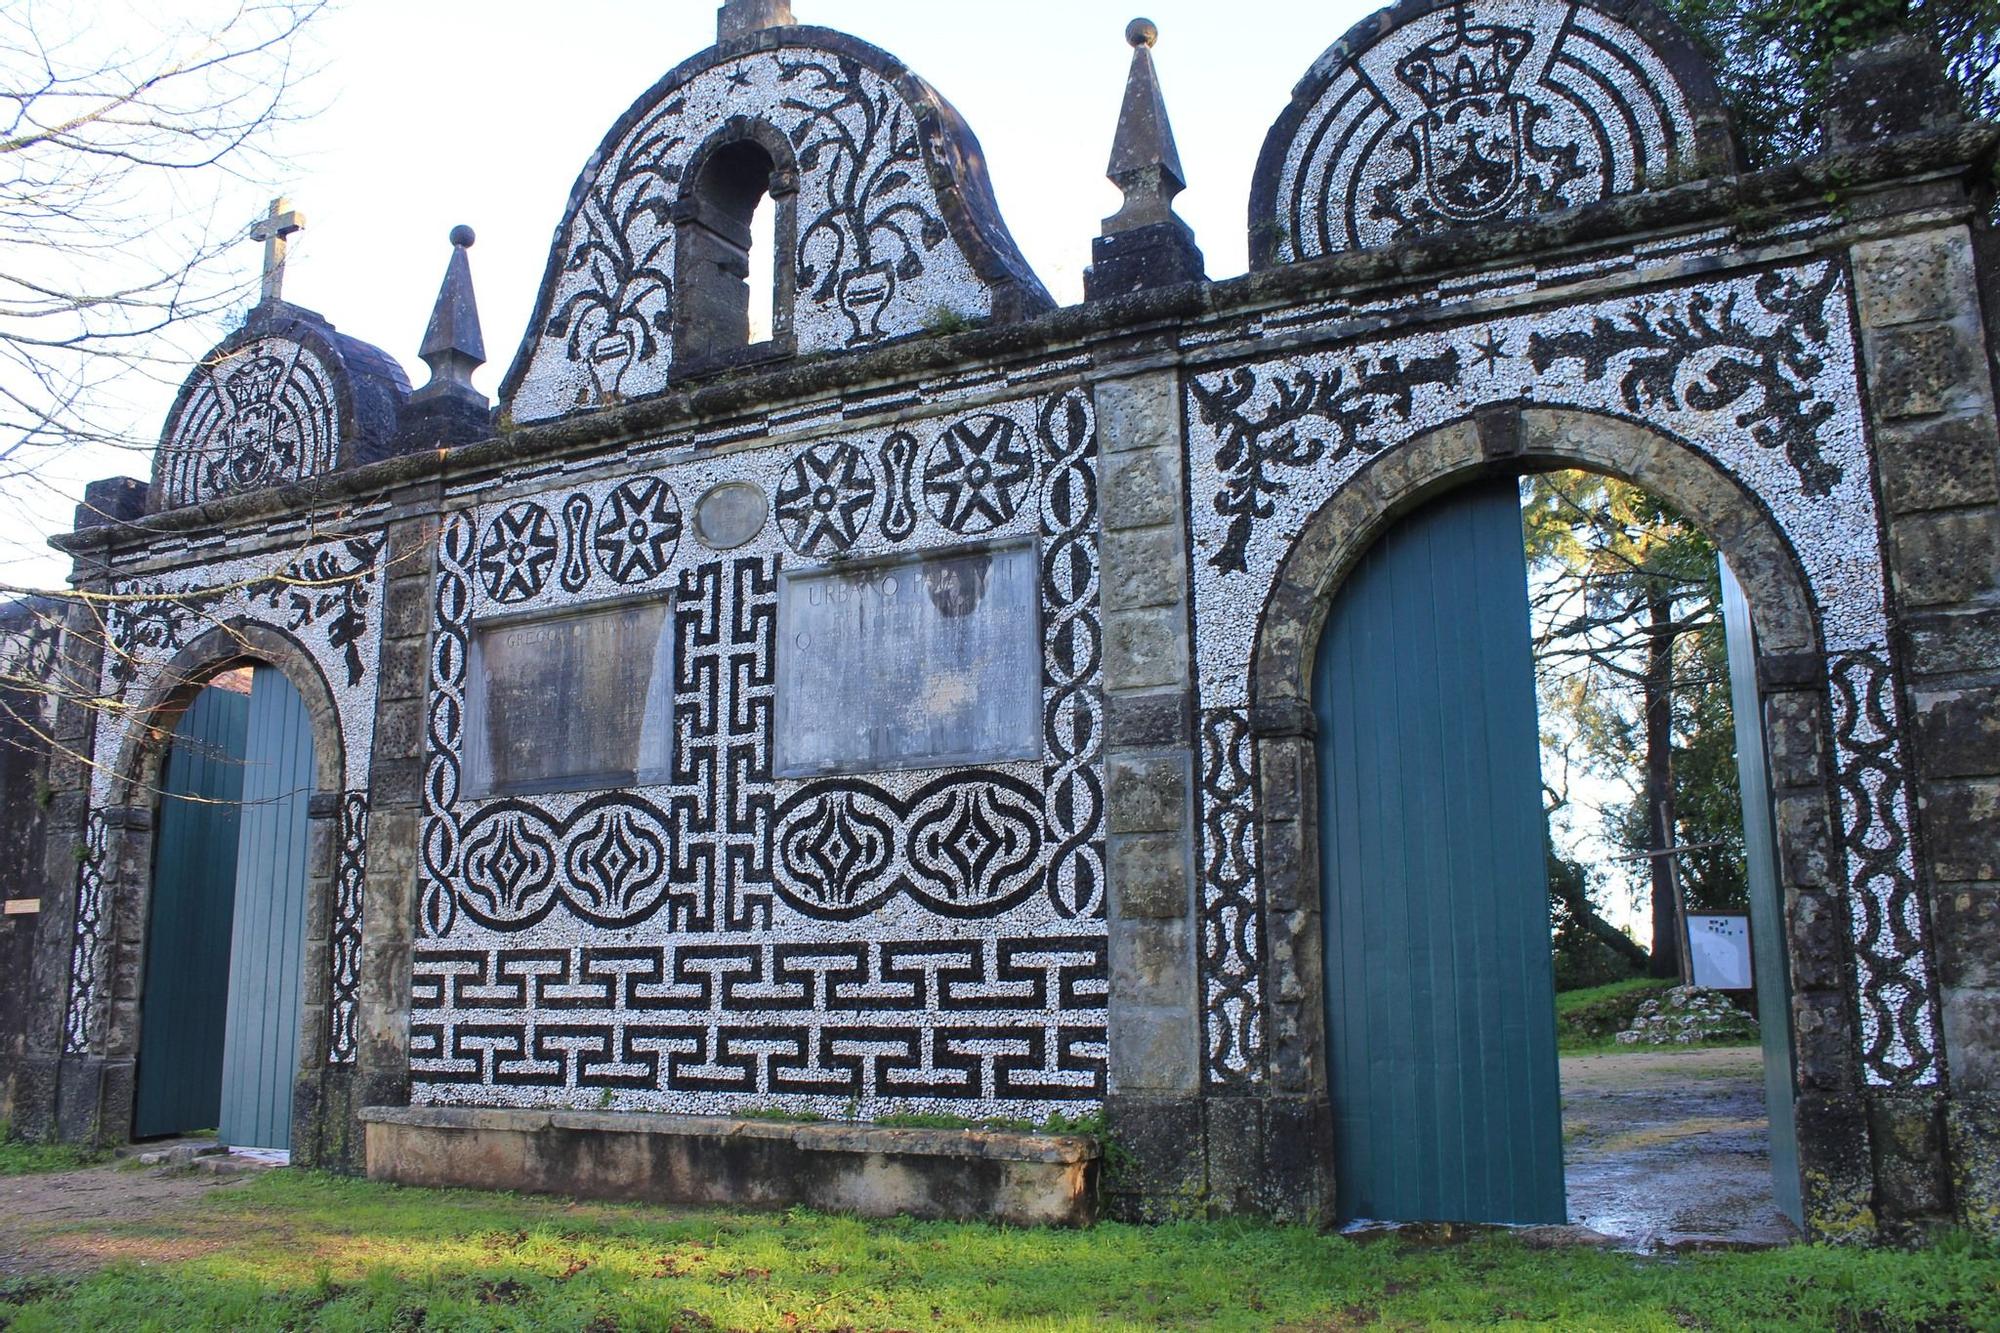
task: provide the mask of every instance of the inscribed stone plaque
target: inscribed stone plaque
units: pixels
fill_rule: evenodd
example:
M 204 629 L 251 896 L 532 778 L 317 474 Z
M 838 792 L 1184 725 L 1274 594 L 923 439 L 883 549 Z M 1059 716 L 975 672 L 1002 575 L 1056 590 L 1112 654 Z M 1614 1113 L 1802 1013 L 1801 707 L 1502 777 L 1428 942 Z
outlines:
M 474 634 L 468 695 L 467 758 L 473 795 L 503 795 L 567 789 L 602 789 L 666 781 L 670 766 L 672 731 L 672 618 L 663 600 L 483 628 Z
M 1042 663 L 1039 633 L 1037 563 L 1033 546 L 1016 544 L 787 577 L 782 586 L 778 708 L 778 763 L 781 777 L 1038 758 Z

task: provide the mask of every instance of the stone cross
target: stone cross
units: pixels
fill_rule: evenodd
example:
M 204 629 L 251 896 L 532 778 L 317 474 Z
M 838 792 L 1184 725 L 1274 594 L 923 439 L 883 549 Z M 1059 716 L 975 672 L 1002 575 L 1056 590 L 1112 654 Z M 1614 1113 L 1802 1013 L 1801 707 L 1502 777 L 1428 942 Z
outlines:
M 252 224 L 249 234 L 251 239 L 263 241 L 265 246 L 261 300 L 264 305 L 282 301 L 282 290 L 289 236 L 305 227 L 306 219 L 303 214 L 289 207 L 289 201 L 282 197 L 272 200 L 269 215 Z

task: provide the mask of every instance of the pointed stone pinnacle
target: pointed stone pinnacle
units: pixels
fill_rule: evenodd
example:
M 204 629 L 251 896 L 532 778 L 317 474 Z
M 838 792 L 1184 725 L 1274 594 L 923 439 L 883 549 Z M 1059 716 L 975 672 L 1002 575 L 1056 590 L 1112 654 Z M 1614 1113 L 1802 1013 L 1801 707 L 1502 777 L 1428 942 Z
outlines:
M 1187 187 L 1151 52 L 1159 31 L 1149 19 L 1135 19 L 1128 27 L 1126 36 L 1133 49 L 1132 64 L 1107 173 L 1126 195 L 1121 212 L 1106 221 L 1104 234 L 1109 235 L 1172 220 L 1172 200 Z
M 449 234 L 454 249 L 419 354 L 431 370 L 431 381 L 413 395 L 413 403 L 446 396 L 475 402 L 483 408 L 488 400 L 472 386 L 470 376 L 486 359 L 467 253 L 476 238 L 472 228 L 460 225 Z
M 1187 186 L 1151 53 L 1159 35 L 1157 26 L 1143 17 L 1129 24 L 1125 35 L 1134 53 L 1107 174 L 1125 195 L 1121 211 L 1104 221 L 1101 235 L 1093 242 L 1093 263 L 1085 276 L 1086 299 L 1097 300 L 1204 280 L 1204 260 L 1189 228 L 1173 211 L 1173 201 Z
M 718 13 L 718 44 L 745 37 L 766 28 L 792 25 L 796 22 L 792 13 L 791 0 L 727 0 Z

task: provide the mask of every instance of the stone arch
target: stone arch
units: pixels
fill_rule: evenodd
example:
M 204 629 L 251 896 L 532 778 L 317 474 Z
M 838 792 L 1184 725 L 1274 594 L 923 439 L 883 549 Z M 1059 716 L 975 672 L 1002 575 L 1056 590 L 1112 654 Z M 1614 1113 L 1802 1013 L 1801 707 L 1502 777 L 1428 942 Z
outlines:
M 1251 720 L 1266 796 L 1257 818 L 1264 855 L 1265 995 L 1297 998 L 1269 1023 L 1271 1068 L 1322 1097 L 1330 1096 L 1324 1050 L 1324 972 L 1319 935 L 1321 898 L 1316 732 L 1311 691 L 1311 670 L 1331 604 L 1351 569 L 1392 524 L 1433 498 L 1484 475 L 1578 467 L 1636 482 L 1674 504 L 1717 545 L 1746 589 L 1756 629 L 1762 722 L 1772 760 L 1774 797 L 1820 817 L 1778 820 L 1779 859 L 1785 870 L 1828 863 L 1828 757 L 1835 753 L 1818 621 L 1802 565 L 1773 518 L 1745 484 L 1687 442 L 1619 417 L 1572 409 L 1511 405 L 1461 418 L 1376 457 L 1307 519 L 1285 557 L 1259 624 L 1250 671 Z M 1792 1086 L 1802 1120 L 1813 1097 L 1853 1087 L 1858 1046 L 1844 908 L 1833 895 L 1800 891 L 1795 886 L 1786 896 L 1786 954 L 1793 982 Z M 1853 1146 L 1799 1135 L 1807 1224 L 1818 1228 L 1839 1208 L 1822 1186 L 1840 1176 L 1837 1158 Z
M 1353 564 L 1395 520 L 1442 492 L 1485 473 L 1578 467 L 1634 482 L 1674 502 L 1722 551 L 1749 591 L 1760 644 L 1766 654 L 1812 652 L 1820 642 L 1813 603 L 1802 569 L 1778 526 L 1752 492 L 1692 446 L 1658 430 L 1617 416 L 1574 409 L 1523 406 L 1489 409 L 1427 432 L 1372 461 L 1307 520 L 1280 570 L 1262 622 L 1251 674 L 1252 706 L 1309 701 L 1312 654 L 1335 592 Z
M 142 1016 L 140 1012 L 153 885 L 153 857 L 163 766 L 175 720 L 201 689 L 223 671 L 255 662 L 280 670 L 304 700 L 314 740 L 314 790 L 308 801 L 307 883 L 300 1036 L 299 1082 L 319 1078 L 329 1064 L 329 980 L 333 966 L 331 927 L 347 761 L 334 692 L 314 656 L 293 635 L 272 625 L 236 616 L 209 629 L 172 658 L 139 706 L 118 748 L 104 801 L 111 837 L 105 860 L 106 937 L 111 941 L 110 979 L 102 1053 L 108 1068 L 124 1075 L 105 1079 L 100 1112 L 105 1135 L 124 1140 L 133 1115 Z M 294 1110 L 294 1144 L 302 1159 L 312 1158 L 311 1138 Z

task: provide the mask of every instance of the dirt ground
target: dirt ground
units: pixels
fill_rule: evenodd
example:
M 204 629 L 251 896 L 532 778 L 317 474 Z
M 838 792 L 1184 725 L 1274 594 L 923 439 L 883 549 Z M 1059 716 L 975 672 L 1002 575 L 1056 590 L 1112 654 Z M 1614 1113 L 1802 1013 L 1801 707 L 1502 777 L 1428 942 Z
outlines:
M 200 1227 L 164 1227 L 162 1237 L 96 1235 L 84 1228 L 91 1223 L 144 1224 L 167 1221 L 194 1210 L 211 1192 L 240 1186 L 247 1177 L 219 1175 L 204 1171 L 162 1171 L 118 1163 L 74 1171 L 0 1178 L 0 1277 L 34 1274 L 64 1275 L 90 1271 L 121 1258 L 150 1263 L 190 1257 L 216 1249 L 221 1237 L 206 1237 Z
M 1709 1245 L 1751 1246 L 1784 1243 L 1798 1234 L 1773 1201 L 1761 1052 L 1754 1047 L 1701 1050 L 1667 1050 L 1564 1057 L 1561 1069 L 1567 1191 L 1572 1224 L 1608 1235 L 1633 1248 Z

